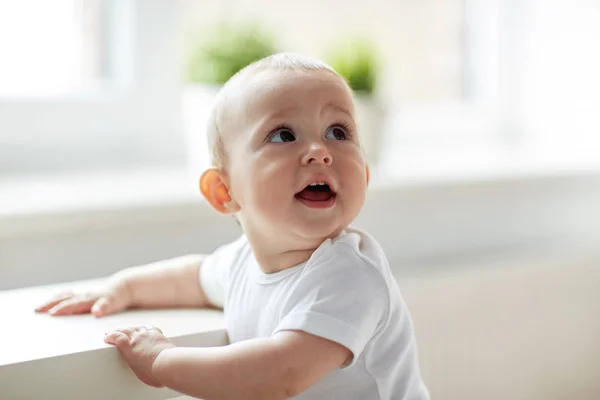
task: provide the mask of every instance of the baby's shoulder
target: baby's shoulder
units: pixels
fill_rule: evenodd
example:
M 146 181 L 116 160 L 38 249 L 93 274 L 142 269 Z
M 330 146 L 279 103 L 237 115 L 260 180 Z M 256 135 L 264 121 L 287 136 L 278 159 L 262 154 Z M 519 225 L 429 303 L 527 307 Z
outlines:
M 354 228 L 348 228 L 335 238 L 326 240 L 315 252 L 311 258 L 312 267 L 326 271 L 330 274 L 340 274 L 356 276 L 362 279 L 368 279 L 377 281 L 381 284 L 387 282 L 390 275 L 389 265 L 384 252 L 376 240 L 369 234 L 361 230 Z
M 353 260 L 355 265 L 367 265 L 375 268 L 379 270 L 388 266 L 388 262 L 383 250 L 375 238 L 366 232 L 355 228 L 347 228 L 337 237 L 329 240 L 324 243 L 322 253 L 329 258 L 334 258 L 338 260 Z

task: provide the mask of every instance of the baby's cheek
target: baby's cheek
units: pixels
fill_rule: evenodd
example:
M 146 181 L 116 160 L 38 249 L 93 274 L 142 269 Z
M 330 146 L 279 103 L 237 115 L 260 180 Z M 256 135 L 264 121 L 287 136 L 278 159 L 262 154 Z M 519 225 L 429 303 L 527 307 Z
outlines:
M 286 206 L 286 198 L 290 196 L 283 195 L 282 191 L 277 189 L 278 183 L 274 183 L 271 185 L 267 185 L 260 193 L 256 193 L 256 200 L 255 205 L 261 212 L 261 214 L 271 215 L 272 216 L 281 214 Z
M 249 196 L 249 189 L 251 186 L 248 182 L 247 177 L 240 173 L 231 176 L 230 180 L 229 189 L 229 193 L 233 201 L 234 201 L 241 206 L 245 205 Z

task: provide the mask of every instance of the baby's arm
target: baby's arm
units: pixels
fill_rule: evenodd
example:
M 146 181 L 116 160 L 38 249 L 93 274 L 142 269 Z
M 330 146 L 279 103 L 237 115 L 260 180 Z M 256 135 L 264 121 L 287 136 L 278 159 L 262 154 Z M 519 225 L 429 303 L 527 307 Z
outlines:
M 36 308 L 37 312 L 47 312 L 53 315 L 61 315 L 78 314 L 90 312 L 99 317 L 119 312 L 127 308 L 202 307 L 210 305 L 198 280 L 199 269 L 205 255 L 192 255 L 162 261 L 146 265 L 128 268 L 118 272 L 108 278 L 98 290 L 79 293 L 68 292 L 59 294 Z
M 141 308 L 193 307 L 204 307 L 210 305 L 199 281 L 199 270 L 205 255 L 189 255 L 150 264 L 126 269 L 115 274 L 114 278 L 118 281 L 122 281 L 127 288 L 131 300 L 130 307 Z
M 332 341 L 300 331 L 282 331 L 270 338 L 253 339 L 222 347 L 210 348 L 192 348 L 174 347 L 156 328 L 135 327 L 121 329 L 108 334 L 105 340 L 118 348 L 137 376 L 145 382 L 154 386 L 165 386 L 182 393 L 200 398 L 282 400 L 299 394 L 322 378 L 348 361 L 352 353 L 345 347 Z

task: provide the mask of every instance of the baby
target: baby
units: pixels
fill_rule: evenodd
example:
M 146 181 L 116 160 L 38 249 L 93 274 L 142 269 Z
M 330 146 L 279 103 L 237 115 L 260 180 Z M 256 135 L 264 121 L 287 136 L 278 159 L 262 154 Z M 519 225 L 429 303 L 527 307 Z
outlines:
M 110 277 L 103 292 L 84 294 L 64 294 L 39 307 L 38 311 L 58 315 L 90 312 L 99 318 L 132 307 L 223 307 L 231 345 L 213 348 L 184 348 L 173 345 L 156 327 L 131 326 L 108 333 L 103 340 L 116 346 L 137 376 L 145 383 L 158 387 L 164 386 L 195 397 L 211 399 L 337 399 L 352 400 L 429 399 L 429 395 L 420 374 L 412 322 L 383 252 L 373 236 L 349 226 L 363 206 L 369 176 L 356 126 L 352 92 L 344 80 L 330 67 L 319 61 L 291 54 L 277 54 L 253 63 L 231 78 L 219 93 L 208 128 L 213 164 L 200 178 L 200 191 L 217 212 L 235 217 L 244 232 L 240 238 L 207 256 L 189 256 L 124 270 Z

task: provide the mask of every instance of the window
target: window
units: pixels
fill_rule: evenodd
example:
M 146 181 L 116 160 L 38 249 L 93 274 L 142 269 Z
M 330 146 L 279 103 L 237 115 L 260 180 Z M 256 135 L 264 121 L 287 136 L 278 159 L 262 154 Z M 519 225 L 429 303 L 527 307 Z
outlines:
M 220 19 L 258 20 L 278 36 L 282 48 L 323 57 L 329 45 L 360 32 L 370 35 L 378 44 L 386 64 L 381 76 L 382 94 L 390 111 L 390 148 L 398 148 L 390 163 L 420 155 L 425 161 L 455 153 L 462 160 L 466 154 L 488 157 L 480 148 L 497 148 L 499 143 L 521 146 L 528 143 L 538 150 L 541 143 L 563 152 L 566 144 L 590 151 L 598 144 L 600 96 L 600 57 L 595 41 L 600 35 L 600 2 L 593 0 L 553 1 L 533 0 L 424 0 L 420 1 L 348 0 L 341 15 L 337 1 L 308 0 L 303 2 L 283 2 L 272 0 L 235 0 L 235 8 L 227 2 L 144 0 L 22 0 L 0 4 L 0 174 L 184 164 L 186 160 L 181 115 L 181 30 L 189 33 Z
M 600 106 L 600 53 L 598 42 L 600 35 L 600 1 L 594 0 L 552 1 L 530 0 L 522 7 L 525 19 L 524 28 L 522 83 L 524 125 L 525 133 L 538 145 L 543 144 L 545 149 L 550 155 L 570 150 L 575 157 L 592 157 L 597 159 L 600 148 L 600 117 L 598 112 Z
M 176 2 L 132 0 L 62 0 L 58 1 L 26 0 L 19 2 L 2 2 L 0 50 L 3 59 L 11 55 L 19 59 L 8 63 L 0 62 L 0 68 L 9 77 L 3 77 L 0 99 L 0 175 L 123 168 L 128 166 L 169 164 L 180 161 L 184 152 L 181 136 L 179 102 L 180 96 L 176 36 L 178 18 Z M 19 20 L 19 24 L 5 22 Z
M 535 0 L 466 0 L 464 5 L 462 61 L 462 95 L 445 102 L 405 102 L 404 111 L 400 112 L 394 135 L 408 156 L 422 157 L 426 165 L 433 158 L 447 161 L 449 153 L 455 153 L 459 159 L 480 158 L 483 163 L 497 159 L 575 165 L 597 165 L 600 146 L 600 74 L 600 54 L 597 43 L 600 33 L 600 2 L 596 0 L 555 1 Z M 415 146 L 424 149 L 415 152 Z
M 105 23 L 102 13 L 109 2 L 98 0 L 59 0 L 48 2 L 33 0 L 24 0 L 16 2 L 0 2 L 0 54 L 3 61 L 0 65 L 0 96 L 7 97 L 34 96 L 52 96 L 70 94 L 88 90 L 97 85 L 101 79 L 104 54 L 102 48 Z

